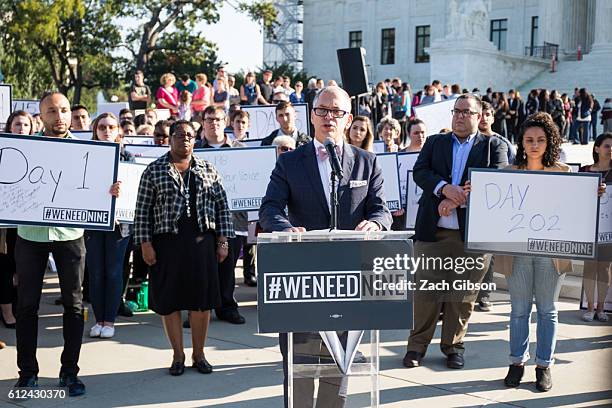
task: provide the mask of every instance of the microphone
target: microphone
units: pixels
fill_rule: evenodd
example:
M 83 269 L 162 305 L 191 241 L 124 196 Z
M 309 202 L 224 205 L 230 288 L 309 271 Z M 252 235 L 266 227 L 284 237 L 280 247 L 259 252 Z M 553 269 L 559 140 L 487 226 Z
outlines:
M 339 180 L 343 178 L 342 166 L 336 150 L 336 145 L 333 139 L 328 137 L 323 143 L 326 150 L 328 154 L 331 165 L 333 171 L 336 175 Z

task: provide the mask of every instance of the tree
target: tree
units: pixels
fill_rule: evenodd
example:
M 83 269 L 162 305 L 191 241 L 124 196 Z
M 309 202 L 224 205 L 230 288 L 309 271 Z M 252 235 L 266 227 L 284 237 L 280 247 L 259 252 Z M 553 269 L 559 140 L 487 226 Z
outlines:
M 130 30 L 127 36 L 125 46 L 134 57 L 135 69 L 147 71 L 147 66 L 157 51 L 174 51 L 165 47 L 169 44 L 176 44 L 176 39 L 182 39 L 178 43 L 179 47 L 187 45 L 185 39 L 199 36 L 194 27 L 200 22 L 213 23 L 219 21 L 219 11 L 225 2 L 238 10 L 246 13 L 255 21 L 260 22 L 267 32 L 272 32 L 275 26 L 277 14 L 276 10 L 269 0 L 260 0 L 249 3 L 224 0 L 113 0 L 114 8 L 121 9 L 124 16 L 134 17 L 145 22 L 140 26 Z M 163 38 L 172 30 L 173 38 Z
M 109 87 L 117 78 L 116 65 L 111 53 L 119 46 L 121 39 L 120 30 L 111 22 L 116 14 L 110 3 L 97 0 L 0 0 L 0 6 L 9 11 L 4 13 L 5 27 L 3 31 L 8 40 L 5 52 L 20 62 L 24 62 L 20 57 L 25 50 L 26 56 L 44 61 L 45 68 L 37 74 L 43 77 L 49 75 L 56 89 L 66 94 L 73 92 L 73 103 L 79 103 L 83 88 Z

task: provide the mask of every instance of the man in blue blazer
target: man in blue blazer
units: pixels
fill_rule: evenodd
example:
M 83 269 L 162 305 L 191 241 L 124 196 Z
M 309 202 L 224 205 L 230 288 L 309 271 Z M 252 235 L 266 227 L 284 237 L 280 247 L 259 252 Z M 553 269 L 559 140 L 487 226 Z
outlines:
M 315 139 L 294 151 L 279 156 L 259 212 L 260 223 L 265 232 L 282 231 L 296 232 L 330 228 L 330 183 L 331 165 L 323 144 L 327 138 L 333 138 L 342 161 L 343 177 L 338 186 L 338 229 L 367 231 L 388 230 L 393 222 L 385 201 L 382 174 L 375 155 L 345 143 L 344 135 L 352 120 L 350 96 L 343 90 L 335 85 L 322 89 L 313 103 L 311 118 L 315 131 Z M 343 407 L 346 401 L 346 379 L 326 378 L 320 380 L 317 401 L 317 407 Z M 316 356 L 327 352 L 317 333 L 294 333 L 295 352 L 312 355 L 312 362 L 318 361 Z M 312 379 L 294 380 L 294 406 L 312 406 L 314 383 Z M 287 338 L 285 333 L 281 333 L 280 340 L 285 378 L 285 405 L 287 405 Z

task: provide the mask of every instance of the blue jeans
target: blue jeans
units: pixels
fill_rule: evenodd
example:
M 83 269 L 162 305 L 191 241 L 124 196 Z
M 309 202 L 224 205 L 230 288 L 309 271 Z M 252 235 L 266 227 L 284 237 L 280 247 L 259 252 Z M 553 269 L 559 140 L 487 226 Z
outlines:
M 576 121 L 576 131 L 577 133 L 580 137 L 581 144 L 588 144 L 590 139 L 591 129 L 591 122 L 589 121 Z
M 550 366 L 554 360 L 553 356 L 556 343 L 556 335 L 558 323 L 558 316 L 555 301 L 557 300 L 564 276 L 557 273 L 551 258 L 520 256 L 515 256 L 511 275 L 507 279 L 511 300 L 510 329 L 510 364 L 517 364 L 523 363 L 529 360 L 529 334 L 531 313 L 534 295 L 537 312 L 537 326 L 536 365 L 544 367 Z
M 94 314 L 97 322 L 115 322 L 121 298 L 123 287 L 123 263 L 129 237 L 122 238 L 117 231 L 87 231 L 86 240 L 87 255 L 86 260 L 90 278 L 89 284 L 90 298 Z

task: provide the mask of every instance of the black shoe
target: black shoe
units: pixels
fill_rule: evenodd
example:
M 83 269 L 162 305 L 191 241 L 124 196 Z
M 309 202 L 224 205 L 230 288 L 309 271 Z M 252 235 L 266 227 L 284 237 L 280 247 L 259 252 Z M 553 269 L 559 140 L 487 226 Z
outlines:
M 132 317 L 134 316 L 133 312 L 132 312 L 124 301 L 122 301 L 119 306 L 118 313 L 118 315 L 125 317 Z
M 485 312 L 489 312 L 491 309 L 492 304 L 489 300 L 489 297 L 482 297 L 478 302 L 477 310 Z
M 170 375 L 175 376 L 179 376 L 183 374 L 185 369 L 184 361 L 176 361 L 172 363 L 171 367 L 169 367 L 169 371 Z
M 213 372 L 213 367 L 209 364 L 205 358 L 202 359 L 198 361 L 193 361 L 192 367 L 197 369 L 197 371 L 203 374 L 209 374 Z
M 185 329 L 189 329 L 190 327 L 190 323 L 189 318 L 188 318 L 184 320 L 182 326 Z
M 81 381 L 76 375 L 67 375 L 61 374 L 59 380 L 59 387 L 68 387 L 68 395 L 72 397 L 83 395 L 86 391 L 85 386 Z
M 364 356 L 362 352 L 358 351 L 357 350 L 353 359 L 353 363 L 366 363 L 368 362 L 366 357 Z
M 410 368 L 419 367 L 422 359 L 423 358 L 423 354 L 418 352 L 412 351 L 408 351 L 405 355 L 403 359 L 403 365 L 408 368 Z
M 464 359 L 462 354 L 456 353 L 452 353 L 447 356 L 447 367 L 449 368 L 456 369 L 460 369 L 464 367 Z
M 38 388 L 38 380 L 37 376 L 30 376 L 28 377 L 20 377 L 14 386 L 14 396 L 10 399 L 17 401 L 24 401 L 30 398 L 27 394 L 27 390 L 19 390 L 22 388 Z
M 246 321 L 243 316 L 238 313 L 238 311 L 233 311 L 229 312 L 220 314 L 217 314 L 217 318 L 220 320 L 226 321 L 233 324 L 244 324 Z
M 244 284 L 247 286 L 252 287 L 256 287 L 257 285 L 257 280 L 255 275 L 251 274 L 245 274 L 244 277 Z
M 539 391 L 544 392 L 549 391 L 552 387 L 552 378 L 550 368 L 542 368 L 536 367 L 536 387 Z
M 524 366 L 519 366 L 514 364 L 509 366 L 509 370 L 507 375 L 504 380 L 504 384 L 508 387 L 518 387 L 524 374 Z

